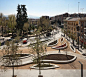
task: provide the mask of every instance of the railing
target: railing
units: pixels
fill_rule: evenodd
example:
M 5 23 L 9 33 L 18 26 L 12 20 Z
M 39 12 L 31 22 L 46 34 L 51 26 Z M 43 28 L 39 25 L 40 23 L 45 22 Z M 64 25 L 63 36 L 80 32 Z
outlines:
M 84 34 L 84 38 L 86 39 L 86 34 Z
M 83 28 L 86 29 L 86 27 Z
M 86 31 L 83 33 L 86 34 Z

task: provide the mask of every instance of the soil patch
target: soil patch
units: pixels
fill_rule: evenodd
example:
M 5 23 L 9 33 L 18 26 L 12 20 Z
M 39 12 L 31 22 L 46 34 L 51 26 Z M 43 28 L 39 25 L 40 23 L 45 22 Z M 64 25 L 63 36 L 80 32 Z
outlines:
M 51 54 L 49 55 L 48 55 L 41 57 L 45 60 L 69 60 L 74 58 L 74 56 L 67 55 L 61 54 Z
M 6 55 L 2 57 L 20 57 L 29 56 L 29 54 L 16 54 L 14 55 Z
M 57 43 L 57 40 L 54 41 L 50 43 L 49 44 L 49 45 L 53 45 Z
M 40 67 L 52 67 L 54 65 L 46 64 L 41 64 Z M 37 67 L 39 67 L 39 65 L 34 66 Z

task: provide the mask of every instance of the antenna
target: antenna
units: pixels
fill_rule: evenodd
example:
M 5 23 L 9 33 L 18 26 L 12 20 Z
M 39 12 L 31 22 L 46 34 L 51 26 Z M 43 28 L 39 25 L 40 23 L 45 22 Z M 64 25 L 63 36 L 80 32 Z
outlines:
M 69 3 L 68 5 L 68 13 L 69 11 Z
M 85 8 L 81 8 L 83 14 L 83 9 Z

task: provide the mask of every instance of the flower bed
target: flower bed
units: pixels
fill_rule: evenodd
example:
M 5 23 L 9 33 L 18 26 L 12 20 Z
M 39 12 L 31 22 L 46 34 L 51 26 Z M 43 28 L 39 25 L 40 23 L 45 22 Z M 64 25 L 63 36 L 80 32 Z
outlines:
M 23 44 L 26 44 L 27 42 L 27 40 L 23 40 Z
M 48 46 L 51 46 L 49 47 L 57 45 L 58 41 L 56 40 L 48 44 Z
M 59 40 L 62 42 L 65 40 L 62 38 Z
M 71 50 L 74 52 L 76 52 L 75 49 L 71 44 L 70 46 Z
M 67 48 L 67 43 L 63 43 L 65 44 L 59 46 L 53 47 L 51 48 L 56 49 L 63 49 Z

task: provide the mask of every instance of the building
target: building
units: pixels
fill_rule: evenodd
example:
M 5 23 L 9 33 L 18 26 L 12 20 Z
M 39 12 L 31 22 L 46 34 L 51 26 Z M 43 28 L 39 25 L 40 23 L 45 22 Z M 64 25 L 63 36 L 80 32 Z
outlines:
M 64 32 L 67 31 L 67 22 L 70 18 L 71 20 L 71 17 L 66 17 L 68 18 L 64 19 Z
M 38 23 L 39 19 L 30 19 L 28 20 L 31 25 L 38 25 Z
M 67 28 L 67 30 L 66 30 L 68 34 L 70 34 L 71 37 L 78 42 L 78 40 L 79 34 L 78 36 L 79 32 L 77 29 L 79 26 L 80 28 L 80 18 L 68 18 L 70 19 L 66 20 Z
M 83 45 L 86 49 L 86 16 L 85 18 L 81 18 L 80 21 L 80 41 L 81 45 Z

